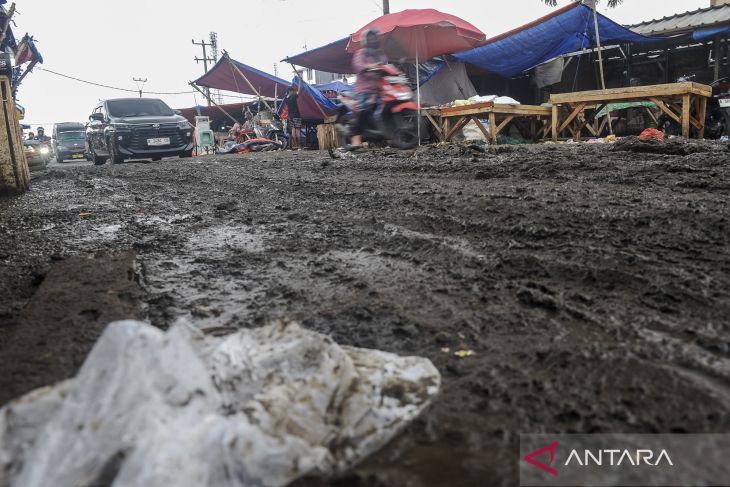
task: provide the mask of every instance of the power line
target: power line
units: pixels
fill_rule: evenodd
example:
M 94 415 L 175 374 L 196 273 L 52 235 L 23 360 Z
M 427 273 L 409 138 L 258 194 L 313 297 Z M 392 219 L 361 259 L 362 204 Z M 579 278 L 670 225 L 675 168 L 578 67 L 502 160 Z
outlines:
M 85 80 L 76 77 L 50 70 L 46 68 L 37 67 L 35 68 L 55 75 L 61 77 L 82 83 L 113 90 L 131 93 L 138 93 L 138 90 L 123 88 Z M 180 95 L 191 94 L 195 95 L 197 91 L 171 92 L 158 92 L 146 91 L 143 93 L 155 95 Z M 245 96 L 219 93 L 218 96 L 225 98 L 230 98 L 242 101 L 250 101 L 252 96 Z
M 138 93 L 138 90 L 123 88 L 85 80 L 69 75 L 57 72 L 46 68 L 36 67 L 36 69 L 50 73 L 60 77 L 95 86 L 120 91 L 134 93 Z M 169 92 L 159 92 L 145 91 L 145 93 L 157 95 L 176 95 L 191 94 L 196 92 L 191 91 Z

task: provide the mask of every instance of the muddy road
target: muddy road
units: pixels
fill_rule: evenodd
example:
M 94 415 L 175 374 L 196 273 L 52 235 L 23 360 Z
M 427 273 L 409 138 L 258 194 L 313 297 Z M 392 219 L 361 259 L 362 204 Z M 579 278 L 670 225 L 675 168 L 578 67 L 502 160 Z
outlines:
M 379 150 L 341 159 L 314 152 L 228 156 L 99 167 L 62 165 L 36 175 L 31 192 L 19 198 L 0 200 L 0 367 L 4 372 L 1 400 L 71 374 L 105 323 L 122 315 L 145 317 L 163 329 L 182 316 L 201 327 L 256 327 L 278 317 L 292 318 L 345 344 L 431 358 L 444 376 L 443 392 L 434 407 L 382 452 L 339 480 L 308 479 L 299 485 L 442 486 L 516 485 L 518 433 L 565 432 L 730 432 L 730 147 L 713 143 L 646 146 L 631 142 L 612 147 L 556 146 L 487 149 L 456 146 L 423 148 L 418 154 Z M 458 351 L 474 352 L 461 359 Z

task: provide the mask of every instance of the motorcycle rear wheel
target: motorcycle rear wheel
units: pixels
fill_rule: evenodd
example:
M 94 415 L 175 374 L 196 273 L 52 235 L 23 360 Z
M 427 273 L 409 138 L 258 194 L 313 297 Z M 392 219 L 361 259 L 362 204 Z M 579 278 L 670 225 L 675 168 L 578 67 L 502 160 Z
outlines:
M 409 110 L 405 110 L 402 112 L 394 114 L 395 127 L 391 141 L 392 145 L 399 149 L 406 150 L 413 149 L 418 145 L 417 124 L 418 123 L 416 113 Z

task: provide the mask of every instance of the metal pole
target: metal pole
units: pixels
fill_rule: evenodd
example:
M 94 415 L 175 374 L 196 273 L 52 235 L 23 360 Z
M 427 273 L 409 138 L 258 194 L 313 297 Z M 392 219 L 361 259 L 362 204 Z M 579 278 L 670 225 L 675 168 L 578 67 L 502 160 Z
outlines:
M 236 71 L 246 82 L 253 91 L 264 103 L 269 110 L 273 111 L 271 107 L 267 102 L 261 95 L 259 90 L 254 87 L 245 75 L 232 61 L 229 56 L 226 55 L 229 63 Z
M 143 96 L 143 90 L 144 84 L 148 81 L 145 77 L 145 79 L 137 78 L 133 78 L 133 81 L 137 84 L 140 98 L 144 97 Z
M 390 13 L 390 4 L 389 0 L 383 0 L 383 14 L 386 15 Z
M 602 50 L 600 36 L 600 31 L 598 21 L 598 16 L 596 3 L 594 1 L 593 6 L 594 22 L 596 38 L 597 49 L 599 61 L 600 75 L 601 84 L 602 90 L 606 90 L 605 77 L 603 62 Z M 610 110 L 608 110 L 607 115 L 609 130 L 609 132 L 612 136 L 613 134 L 612 122 L 610 116 Z
M 224 113 L 225 115 L 235 123 L 239 122 L 224 109 L 218 104 L 214 101 L 202 90 L 198 87 L 191 81 L 189 85 L 199 92 L 205 97 L 209 100 L 209 107 L 211 103 Z
M 421 147 L 421 105 L 420 82 L 419 52 L 418 45 L 418 41 L 416 44 L 416 74 L 417 96 L 417 119 L 416 117 L 418 140 L 418 146 Z
M 192 44 L 197 46 L 201 46 L 203 50 L 203 57 L 204 58 L 200 59 L 196 57 L 195 60 L 197 62 L 203 61 L 204 65 L 204 70 L 206 74 L 208 71 L 208 61 L 213 59 L 209 59 L 207 53 L 207 46 L 212 45 L 207 43 L 203 40 L 199 43 L 193 39 Z M 205 90 L 208 95 L 207 98 L 208 102 L 208 106 L 211 106 L 210 99 L 210 88 L 206 88 Z

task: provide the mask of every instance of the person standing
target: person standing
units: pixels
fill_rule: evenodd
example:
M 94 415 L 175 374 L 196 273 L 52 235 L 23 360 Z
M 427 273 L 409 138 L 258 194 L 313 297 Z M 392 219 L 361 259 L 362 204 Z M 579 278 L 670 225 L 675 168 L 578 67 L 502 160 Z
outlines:
M 298 103 L 299 96 L 301 91 L 301 80 L 297 79 L 297 82 L 293 83 L 289 89 L 285 98 L 286 105 L 288 114 L 287 113 L 288 120 L 287 127 L 289 131 L 290 143 L 290 147 L 293 149 L 301 149 L 301 135 L 302 121 Z
M 353 71 L 358 75 L 354 88 L 358 105 L 351 144 L 351 148 L 359 148 L 362 144 L 362 135 L 370 120 L 377 105 L 380 93 L 380 76 L 376 69 L 381 65 L 388 64 L 388 58 L 381 49 L 378 29 L 371 28 L 364 32 L 361 39 L 361 49 L 353 56 Z

